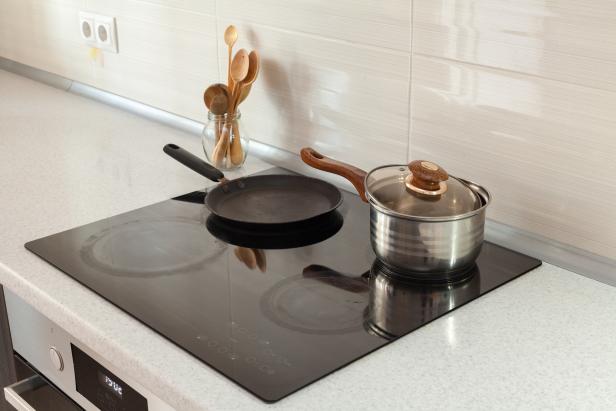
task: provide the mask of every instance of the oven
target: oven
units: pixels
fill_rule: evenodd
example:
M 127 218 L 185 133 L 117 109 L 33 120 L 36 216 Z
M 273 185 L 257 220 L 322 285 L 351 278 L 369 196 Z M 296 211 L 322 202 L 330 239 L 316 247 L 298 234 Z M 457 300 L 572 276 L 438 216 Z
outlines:
M 96 410 L 111 411 L 168 411 L 173 409 L 156 395 L 133 379 L 116 369 L 102 356 L 92 350 L 10 291 L 5 288 L 4 292 L 8 321 L 13 349 L 17 382 L 4 388 L 4 395 L 7 402 L 17 410 L 30 411 Z

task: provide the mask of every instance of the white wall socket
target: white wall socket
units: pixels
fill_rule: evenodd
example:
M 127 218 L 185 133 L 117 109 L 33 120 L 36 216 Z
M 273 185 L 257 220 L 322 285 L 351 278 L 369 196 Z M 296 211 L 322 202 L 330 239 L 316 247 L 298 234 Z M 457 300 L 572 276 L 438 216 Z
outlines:
M 79 28 L 81 36 L 87 45 L 115 53 L 118 53 L 118 43 L 115 19 L 116 18 L 107 16 L 84 12 L 79 12 Z

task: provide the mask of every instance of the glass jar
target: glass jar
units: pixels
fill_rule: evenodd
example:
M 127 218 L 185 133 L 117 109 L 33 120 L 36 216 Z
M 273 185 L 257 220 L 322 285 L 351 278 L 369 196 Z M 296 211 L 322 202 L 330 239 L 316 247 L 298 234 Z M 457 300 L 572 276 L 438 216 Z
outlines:
M 202 138 L 202 143 L 206 157 L 210 163 L 221 170 L 226 171 L 241 168 L 247 156 L 250 140 L 241 120 L 241 113 L 237 110 L 235 114 L 228 114 L 218 115 L 208 112 L 208 120 L 204 128 Z

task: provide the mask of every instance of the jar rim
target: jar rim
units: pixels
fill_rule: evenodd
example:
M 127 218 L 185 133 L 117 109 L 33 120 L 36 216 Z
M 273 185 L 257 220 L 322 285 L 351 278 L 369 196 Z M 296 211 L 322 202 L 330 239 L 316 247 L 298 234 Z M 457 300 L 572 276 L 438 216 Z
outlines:
M 210 111 L 207 112 L 208 120 L 239 120 L 241 117 L 241 112 L 237 109 L 234 114 L 227 113 L 218 115 L 213 113 Z

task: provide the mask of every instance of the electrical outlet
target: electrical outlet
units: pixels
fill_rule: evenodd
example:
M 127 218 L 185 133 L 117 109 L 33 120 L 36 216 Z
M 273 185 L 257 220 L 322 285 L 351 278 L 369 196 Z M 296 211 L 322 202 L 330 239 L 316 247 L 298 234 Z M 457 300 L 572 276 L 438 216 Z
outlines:
M 80 33 L 86 44 L 90 46 L 115 53 L 118 53 L 118 42 L 115 18 L 107 16 L 83 12 L 79 12 Z
M 87 13 L 79 13 L 79 21 L 80 33 L 82 38 L 88 45 L 92 46 L 96 46 L 95 26 L 94 21 L 94 15 Z
M 98 47 L 104 50 L 110 51 L 114 53 L 118 53 L 117 44 L 117 36 L 116 29 L 115 18 L 111 17 L 101 16 L 95 16 L 95 33 L 97 41 Z

